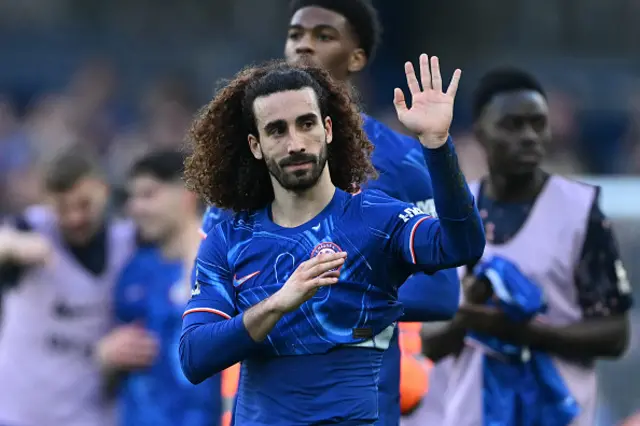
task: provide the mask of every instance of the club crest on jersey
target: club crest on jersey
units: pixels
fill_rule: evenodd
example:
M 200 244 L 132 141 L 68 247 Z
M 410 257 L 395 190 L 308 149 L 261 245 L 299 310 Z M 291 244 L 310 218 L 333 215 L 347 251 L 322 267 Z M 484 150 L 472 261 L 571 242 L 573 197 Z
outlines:
M 311 253 L 310 259 L 311 258 L 315 257 L 321 254 L 328 254 L 339 253 L 343 251 L 338 245 L 332 242 L 322 242 L 315 246 Z M 331 271 L 339 270 L 341 268 L 336 268 Z

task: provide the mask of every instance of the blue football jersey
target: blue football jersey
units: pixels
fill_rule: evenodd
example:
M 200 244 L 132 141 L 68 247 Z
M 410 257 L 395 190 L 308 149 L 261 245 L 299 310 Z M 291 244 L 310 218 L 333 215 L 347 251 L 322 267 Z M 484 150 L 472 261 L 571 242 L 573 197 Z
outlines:
M 208 206 L 203 216 L 201 228 L 201 233 L 203 237 L 217 224 L 226 219 L 232 216 L 230 213 L 212 206 Z
M 425 161 L 421 144 L 415 139 L 394 131 L 371 117 L 363 114 L 364 129 L 375 148 L 372 157 L 372 162 L 379 174 L 378 178 L 367 182 L 366 188 L 379 190 L 392 197 L 413 204 L 429 215 L 437 216 L 434 202 L 431 178 Z M 456 312 L 460 296 L 460 285 L 455 269 L 438 271 L 430 276 L 420 272 L 411 276 L 400 289 L 398 297 L 405 310 L 405 315 L 399 321 L 438 321 L 450 319 Z M 377 423 L 382 426 L 397 426 L 400 420 L 399 388 L 400 378 L 400 350 L 396 334 L 384 354 L 379 383 L 379 419 Z M 203 216 L 202 230 L 204 235 L 224 219 L 232 216 L 228 213 L 210 206 Z
M 360 424 L 374 422 L 378 417 L 378 383 L 383 351 L 387 348 L 402 310 L 397 298 L 398 287 L 411 275 L 419 270 L 432 273 L 443 268 L 455 266 L 481 251 L 484 241 L 468 190 L 463 186 L 459 205 L 472 214 L 462 222 L 458 218 L 448 222 L 446 235 L 442 230 L 440 222 L 411 204 L 396 200 L 379 191 L 366 190 L 354 196 L 337 189 L 331 202 L 316 218 L 296 228 L 282 228 L 271 221 L 269 207 L 252 213 L 241 213 L 223 221 L 210 230 L 200 249 L 197 262 L 195 286 L 185 315 L 215 314 L 221 319 L 241 318 L 242 313 L 279 290 L 300 263 L 325 251 L 346 251 L 349 255 L 341 271 L 339 284 L 322 288 L 299 309 L 284 316 L 269 334 L 266 340 L 252 348 L 251 355 L 244 359 L 236 410 L 236 425 L 306 425 L 330 421 L 341 424 Z M 190 345 L 214 337 L 206 328 L 183 347 L 184 368 L 211 363 L 203 351 L 189 352 Z M 202 321 L 186 322 L 182 340 Z M 228 321 L 220 330 L 237 327 L 238 321 Z M 459 245 L 466 253 L 455 252 Z
M 219 426 L 221 417 L 220 377 L 216 376 L 195 387 L 185 378 L 180 366 L 178 351 L 182 322 L 181 318 L 190 295 L 189 285 L 184 282 L 184 269 L 181 261 L 166 261 L 155 247 L 140 248 L 122 273 L 116 287 L 115 310 L 117 318 L 124 323 L 138 322 L 156 336 L 160 342 L 159 354 L 153 366 L 148 369 L 129 373 L 124 379 L 119 395 L 119 426 Z

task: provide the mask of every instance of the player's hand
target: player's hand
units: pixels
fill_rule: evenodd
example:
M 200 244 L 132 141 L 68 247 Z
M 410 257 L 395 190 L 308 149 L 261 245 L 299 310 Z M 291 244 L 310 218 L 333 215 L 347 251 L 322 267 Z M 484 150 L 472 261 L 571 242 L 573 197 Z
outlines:
M 518 337 L 517 334 L 519 329 L 518 324 L 511 321 L 501 309 L 492 306 L 472 304 L 465 304 L 460 305 L 458 313 L 458 323 L 465 328 L 480 333 L 496 337 L 511 342 Z
M 4 227 L 0 229 L 0 259 L 7 259 L 23 265 L 30 265 L 43 264 L 50 260 L 53 254 L 53 250 L 49 241 L 43 236 L 37 233 L 31 232 L 22 232 L 9 227 Z
M 317 292 L 318 288 L 331 285 L 337 283 L 341 268 L 345 261 L 346 255 L 345 251 L 338 253 L 324 253 L 314 257 L 300 264 L 285 283 L 281 289 L 272 296 L 272 300 L 275 308 L 278 312 L 285 313 L 291 312 L 300 307 L 303 303 L 311 298 Z
M 155 360 L 158 354 L 158 341 L 146 330 L 141 326 L 137 324 L 127 324 L 119 327 L 115 329 L 102 339 L 98 344 L 96 350 L 97 359 L 101 366 L 106 370 L 127 371 L 141 369 L 151 366 Z
M 403 91 L 397 87 L 394 91 L 394 103 L 399 121 L 409 130 L 416 134 L 425 147 L 434 149 L 444 145 L 449 135 L 449 129 L 452 121 L 454 101 L 462 71 L 457 68 L 445 93 L 442 90 L 442 80 L 438 58 L 433 56 L 429 64 L 429 59 L 426 54 L 422 54 L 419 59 L 420 67 L 420 82 L 418 82 L 412 62 L 405 62 L 405 72 L 410 93 L 412 98 L 411 103 L 411 108 L 408 108 Z
M 20 237 L 19 244 L 16 245 L 16 251 L 14 255 L 22 263 L 29 265 L 38 264 L 42 264 L 50 261 L 53 256 L 53 249 L 49 241 L 44 237 L 36 233 L 23 233 Z
M 491 285 L 487 279 L 479 279 L 472 275 L 468 275 L 462 279 L 462 285 L 465 303 L 478 304 L 485 304 L 493 295 L 493 291 Z

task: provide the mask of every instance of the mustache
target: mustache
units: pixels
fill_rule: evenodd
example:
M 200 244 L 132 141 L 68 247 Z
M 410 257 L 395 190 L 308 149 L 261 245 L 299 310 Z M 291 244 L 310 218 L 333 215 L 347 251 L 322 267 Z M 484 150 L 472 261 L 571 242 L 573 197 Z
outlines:
M 317 156 L 310 154 L 299 153 L 299 154 L 292 155 L 284 159 L 279 162 L 280 167 L 283 167 L 307 163 L 317 163 Z

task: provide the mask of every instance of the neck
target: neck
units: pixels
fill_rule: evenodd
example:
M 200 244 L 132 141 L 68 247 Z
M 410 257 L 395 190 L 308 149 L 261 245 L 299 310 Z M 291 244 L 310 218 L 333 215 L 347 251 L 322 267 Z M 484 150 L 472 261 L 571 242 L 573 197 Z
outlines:
M 542 188 L 545 181 L 545 174 L 541 169 L 537 168 L 530 173 L 518 175 L 514 175 L 506 174 L 495 171 L 491 171 L 486 182 L 485 190 L 485 194 L 490 197 L 499 201 L 517 202 L 530 200 L 536 197 Z
M 200 222 L 200 217 L 193 216 L 180 222 L 179 227 L 172 232 L 159 246 L 163 256 L 167 259 L 176 260 L 183 260 L 188 263 L 193 262 L 198 247 L 200 242 L 199 230 Z
M 295 192 L 289 191 L 283 188 L 278 184 L 274 182 L 274 191 L 275 197 L 271 207 L 273 222 L 283 227 L 291 228 L 299 226 L 309 221 L 319 214 L 331 201 L 335 193 L 335 187 L 331 181 L 328 168 L 329 167 L 325 167 L 324 171 L 316 184 L 311 188 L 303 192 Z

